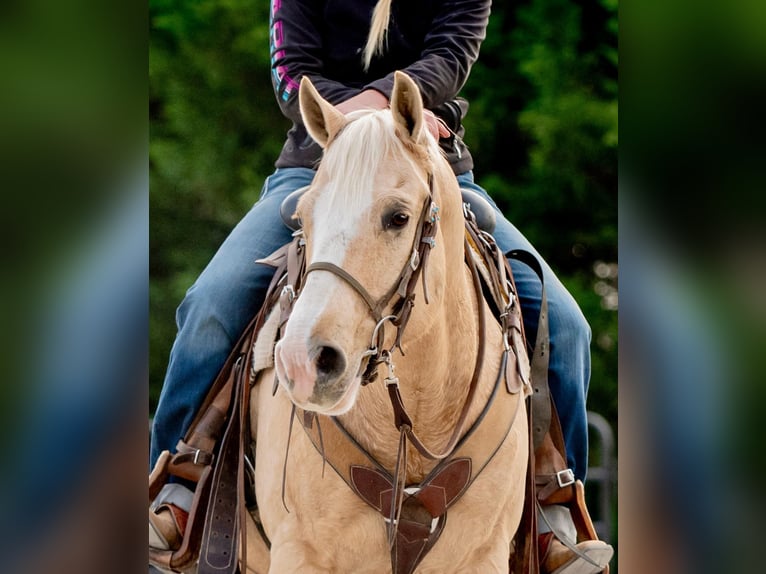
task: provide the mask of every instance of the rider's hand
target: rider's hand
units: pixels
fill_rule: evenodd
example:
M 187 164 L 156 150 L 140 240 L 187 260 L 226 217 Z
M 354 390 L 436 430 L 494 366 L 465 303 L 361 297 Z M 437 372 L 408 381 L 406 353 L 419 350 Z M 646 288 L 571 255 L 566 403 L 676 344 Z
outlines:
M 424 113 L 424 120 L 427 128 L 431 134 L 437 141 L 441 138 L 445 138 L 450 137 L 451 133 L 444 122 L 431 111 L 425 108 Z
M 380 110 L 389 107 L 389 102 L 386 96 L 376 90 L 365 90 L 336 106 L 337 110 L 345 115 L 353 111 L 361 109 L 369 109 Z
M 373 109 L 378 110 L 387 108 L 389 104 L 388 99 L 381 93 L 375 90 L 365 90 L 336 106 L 337 110 L 345 115 L 353 111 L 361 109 Z M 440 119 L 430 110 L 424 109 L 424 121 L 427 129 L 436 140 L 449 137 L 451 133 L 444 122 Z

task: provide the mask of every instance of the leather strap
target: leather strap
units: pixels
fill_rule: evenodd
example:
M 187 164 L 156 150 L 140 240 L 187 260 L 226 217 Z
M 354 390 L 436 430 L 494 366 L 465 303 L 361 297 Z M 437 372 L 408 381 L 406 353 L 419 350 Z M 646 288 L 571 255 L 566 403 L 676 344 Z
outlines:
M 219 459 L 213 474 L 211 494 L 205 516 L 205 524 L 200 551 L 198 574 L 208 574 L 218 573 L 232 574 L 237 568 L 237 551 L 239 519 L 238 510 L 238 481 L 240 420 L 239 411 L 240 395 L 238 385 L 235 392 L 231 421 L 223 437 L 219 453 Z M 240 360 L 235 366 L 235 373 L 238 383 L 242 382 L 241 372 L 244 363 Z
M 301 276 L 303 240 L 299 233 L 293 241 L 259 263 L 277 268 L 261 310 L 248 324 L 224 364 L 183 440 L 178 443 L 176 455 L 161 456 L 162 467 L 150 477 L 150 502 L 171 475 L 196 482 L 194 499 L 181 547 L 174 552 L 149 548 L 150 561 L 164 568 L 178 571 L 188 568 L 199 557 L 199 574 L 235 572 L 238 566 L 238 549 L 242 551 L 242 562 L 246 561 L 246 545 L 240 542 L 238 534 L 244 539 L 244 515 L 246 511 L 244 491 L 245 485 L 244 458 L 248 435 L 250 391 L 253 344 L 270 311 L 279 300 L 287 268 L 296 266 L 293 276 Z
M 316 262 L 309 265 L 306 271 L 306 275 L 312 272 L 321 270 L 328 271 L 343 279 L 349 285 L 360 295 L 370 310 L 372 315 L 377 323 L 382 317 L 381 313 L 395 293 L 398 287 L 398 283 L 393 286 L 388 292 L 381 297 L 378 301 L 374 300 L 365 287 L 349 273 L 339 266 L 329 262 Z
M 397 525 L 395 542 L 392 551 L 392 570 L 397 574 L 411 574 L 440 536 L 444 528 L 447 509 L 455 503 L 469 486 L 471 481 L 471 458 L 458 458 L 438 467 L 418 488 L 409 492 L 405 490 Z M 389 521 L 394 519 L 390 514 L 395 487 L 386 475 L 377 470 L 359 466 L 352 466 L 351 471 L 352 484 L 356 493 L 372 507 L 376 509 Z
M 405 409 L 399 389 L 397 384 L 388 384 L 388 390 L 394 413 L 394 424 L 398 430 L 404 429 L 410 442 L 418 451 L 421 455 L 431 460 L 440 460 L 445 458 L 453 452 L 457 443 L 463 435 L 463 430 L 468 413 L 473 405 L 475 396 L 482 370 L 485 346 L 484 336 L 479 336 L 477 353 L 472 378 L 468 387 L 468 393 L 452 433 L 446 445 L 442 449 L 440 453 L 434 453 L 422 442 L 414 431 L 411 420 Z M 484 333 L 486 325 L 485 307 L 481 304 L 482 296 L 480 278 L 474 260 L 468 255 L 470 248 L 466 240 L 465 246 L 466 262 L 470 269 L 474 288 L 479 303 L 478 308 L 478 333 Z
M 510 566 L 510 572 L 517 574 L 539 574 L 540 563 L 537 545 L 538 541 L 537 534 L 537 511 L 535 491 L 535 453 L 533 447 L 533 439 L 532 430 L 534 423 L 531 403 L 527 402 L 529 454 L 529 462 L 526 475 L 524 505 L 520 524 L 514 538 L 516 551 L 511 555 Z
M 566 463 L 566 450 L 559 418 L 548 386 L 549 344 L 548 310 L 542 268 L 537 258 L 527 251 L 515 250 L 505 254 L 524 263 L 536 272 L 541 282 L 541 304 L 536 342 L 531 365 L 531 378 L 534 391 L 529 404 L 530 437 L 533 441 L 530 453 L 530 462 L 524 516 L 525 528 L 517 534 L 517 548 L 524 548 L 523 555 L 516 562 L 516 572 L 527 574 L 538 574 L 540 566 L 539 556 L 536 550 L 537 541 L 536 504 L 563 504 L 569 507 L 580 540 L 599 540 L 586 506 L 582 482 L 576 479 Z M 603 572 L 609 574 L 608 565 Z M 523 542 L 518 536 L 524 536 Z
M 449 459 L 439 464 L 446 464 L 454 458 L 465 457 L 484 462 L 472 466 L 472 481 L 476 478 L 503 443 L 517 415 L 523 397 L 519 394 L 498 392 L 504 380 L 508 353 L 504 353 L 504 359 L 501 364 L 493 391 L 481 414 L 457 444 Z M 354 466 L 362 466 L 374 468 L 392 479 L 391 475 L 379 461 L 362 447 L 347 430 L 338 418 L 321 415 L 296 408 L 297 418 L 318 452 L 343 480 L 353 488 L 349 470 Z M 475 436 L 476 440 L 468 440 Z
M 521 523 L 515 537 L 517 551 L 512 556 L 511 571 L 520 574 L 540 574 L 540 559 L 538 551 L 537 520 L 537 495 L 538 455 L 542 454 L 539 447 L 547 441 L 551 441 L 549 431 L 553 414 L 552 399 L 548 385 L 549 347 L 548 307 L 542 267 L 538 259 L 532 254 L 523 250 L 513 250 L 506 253 L 506 257 L 515 259 L 527 265 L 537 274 L 541 284 L 541 300 L 536 339 L 531 359 L 530 376 L 533 392 L 529 400 L 527 412 L 529 428 L 529 462 L 525 490 L 525 500 Z
M 522 250 L 513 250 L 506 253 L 507 257 L 513 258 L 524 263 L 536 272 L 541 283 L 541 299 L 536 340 L 531 362 L 531 381 L 534 391 L 530 399 L 534 416 L 535 423 L 532 429 L 534 451 L 541 445 L 551 423 L 551 397 L 548 384 L 549 346 L 548 308 L 542 267 L 538 259 L 529 252 Z
M 301 259 L 298 252 L 302 250 L 302 238 L 298 234 L 291 243 L 276 252 L 270 261 L 260 262 L 276 264 L 277 269 L 269 287 L 263 306 L 241 337 L 232 356 L 234 363 L 231 371 L 232 397 L 227 426 L 219 448 L 219 459 L 215 466 L 210 497 L 205 518 L 205 526 L 201 542 L 198 574 L 231 574 L 238 570 L 239 550 L 242 562 L 246 564 L 246 542 L 244 529 L 246 508 L 244 491 L 245 485 L 244 459 L 249 429 L 249 404 L 252 363 L 252 349 L 256 338 L 269 312 L 280 298 L 281 276 Z

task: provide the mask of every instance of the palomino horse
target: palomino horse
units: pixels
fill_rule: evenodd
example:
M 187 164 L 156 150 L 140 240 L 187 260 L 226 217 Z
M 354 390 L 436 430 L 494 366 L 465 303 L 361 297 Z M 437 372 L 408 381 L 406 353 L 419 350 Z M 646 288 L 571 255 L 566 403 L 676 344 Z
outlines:
M 270 546 L 269 552 L 251 523 L 248 530 L 248 570 L 257 572 L 344 573 L 382 573 L 508 572 L 512 540 L 521 518 L 528 453 L 528 436 L 521 360 L 526 362 L 515 300 L 511 292 L 506 310 L 514 316 L 514 326 L 504 331 L 481 294 L 476 268 L 467 264 L 464 211 L 456 178 L 425 126 L 423 104 L 417 87 L 408 76 L 397 72 L 390 110 L 354 112 L 345 117 L 321 97 L 305 77 L 300 88 L 301 111 L 310 135 L 324 147 L 324 157 L 313 182 L 298 204 L 297 214 L 303 226 L 306 271 L 274 354 L 274 368 L 263 371 L 251 397 L 252 436 L 256 442 L 255 482 L 261 525 Z M 386 378 L 368 385 L 378 369 Z

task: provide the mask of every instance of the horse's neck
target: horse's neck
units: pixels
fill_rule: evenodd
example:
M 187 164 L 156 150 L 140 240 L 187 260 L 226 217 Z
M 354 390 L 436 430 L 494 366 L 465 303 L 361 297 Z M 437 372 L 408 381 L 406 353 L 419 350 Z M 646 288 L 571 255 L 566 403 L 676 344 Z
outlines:
M 480 337 L 484 337 L 489 349 L 494 348 L 492 333 L 479 333 L 477 304 L 486 305 L 479 294 L 475 293 L 468 269 L 462 264 L 458 273 L 452 273 L 445 281 L 446 288 L 444 304 L 431 325 L 420 333 L 414 333 L 404 350 L 413 357 L 406 367 L 416 381 L 413 385 L 402 390 L 403 396 L 413 402 L 413 418 L 422 420 L 437 433 L 449 435 L 461 412 L 478 359 L 486 363 L 490 357 L 478 357 Z M 488 370 L 483 368 L 482 382 L 487 378 Z
M 424 415 L 438 410 L 440 415 L 448 414 L 465 392 L 475 366 L 479 335 L 476 314 L 476 295 L 471 288 L 466 269 L 461 268 L 460 272 L 462 276 L 450 275 L 444 282 L 445 287 L 444 300 L 438 312 L 432 314 L 428 326 L 404 335 L 406 356 L 400 360 L 411 359 L 402 366 L 419 382 L 409 387 L 414 392 L 408 393 L 406 388 L 403 394 L 413 394 L 413 400 L 422 393 Z

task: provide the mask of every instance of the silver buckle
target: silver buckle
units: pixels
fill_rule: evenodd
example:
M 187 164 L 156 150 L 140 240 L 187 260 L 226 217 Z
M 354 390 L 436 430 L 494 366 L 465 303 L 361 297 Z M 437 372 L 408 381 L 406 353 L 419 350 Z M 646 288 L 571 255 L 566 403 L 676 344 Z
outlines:
M 286 298 L 288 303 L 292 303 L 296 298 L 296 294 L 294 288 L 290 283 L 284 286 L 280 295 L 280 299 L 282 298 Z
M 561 488 L 571 485 L 575 483 L 575 477 L 573 471 L 570 469 L 565 469 L 556 473 L 556 479 L 559 486 Z

